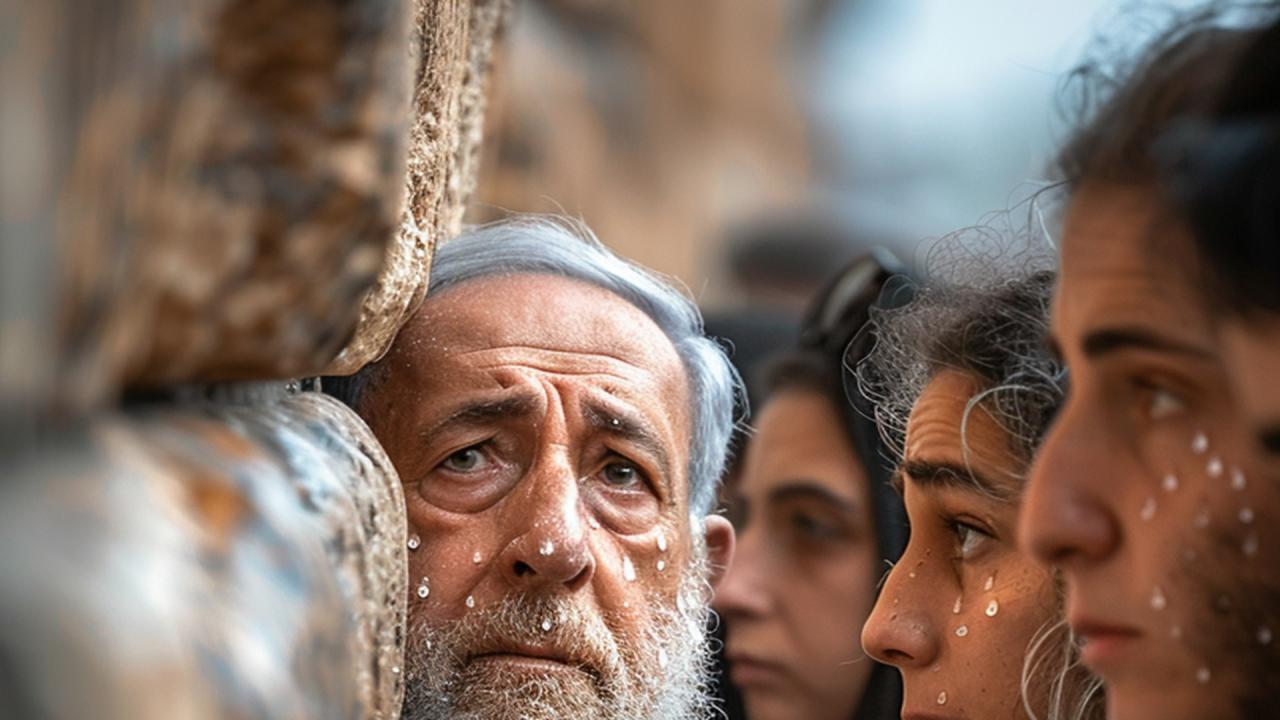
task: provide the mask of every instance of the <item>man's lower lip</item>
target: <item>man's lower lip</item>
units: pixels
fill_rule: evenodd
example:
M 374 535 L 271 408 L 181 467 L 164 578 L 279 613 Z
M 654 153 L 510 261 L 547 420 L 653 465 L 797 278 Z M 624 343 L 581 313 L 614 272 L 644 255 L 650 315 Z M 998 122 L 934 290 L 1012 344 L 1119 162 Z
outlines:
M 548 658 L 517 654 L 503 653 L 479 656 L 470 661 L 474 665 L 499 665 L 506 669 L 541 672 L 583 672 L 578 666 L 557 660 Z

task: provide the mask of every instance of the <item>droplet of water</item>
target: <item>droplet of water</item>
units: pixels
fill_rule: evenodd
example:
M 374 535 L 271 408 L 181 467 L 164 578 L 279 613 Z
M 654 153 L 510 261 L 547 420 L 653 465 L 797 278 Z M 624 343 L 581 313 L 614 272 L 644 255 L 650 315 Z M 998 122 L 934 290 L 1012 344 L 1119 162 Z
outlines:
M 416 590 L 418 597 L 425 599 L 429 596 L 430 592 L 428 579 L 424 576 Z
M 1155 497 L 1149 497 L 1145 502 L 1140 511 L 1139 516 L 1141 520 L 1148 521 L 1152 519 L 1156 513 L 1157 503 Z
M 407 546 L 410 551 L 416 551 L 420 547 L 421 541 L 419 536 L 415 533 L 410 535 L 407 541 Z
M 1202 432 L 1197 432 L 1193 438 L 1191 446 L 1192 451 L 1197 454 L 1202 454 L 1207 451 L 1209 445 L 1209 441 L 1205 433 L 1201 431 Z
M 658 661 L 660 667 L 664 668 L 668 665 L 669 659 L 666 650 L 662 648 L 659 648 L 657 657 Z
M 481 552 L 477 550 L 473 553 L 472 560 L 473 564 L 479 565 L 483 561 L 483 556 Z
M 658 572 L 663 572 L 666 568 L 666 560 L 659 559 L 656 564 Z
M 1167 606 L 1167 600 L 1162 590 L 1159 586 L 1154 586 L 1150 600 L 1150 604 L 1153 609 L 1159 611 L 1165 609 Z
M 999 607 L 997 599 L 992 599 L 988 604 L 985 610 L 985 614 L 989 617 L 994 617 L 998 613 Z
M 954 632 L 957 637 L 965 637 L 968 633 L 968 629 L 966 625 L 959 625 Z
M 553 625 L 552 620 L 548 618 L 543 620 L 540 626 L 544 632 L 548 632 L 552 629 Z
M 1208 461 L 1206 467 L 1206 471 L 1211 478 L 1219 478 L 1223 474 L 1224 466 L 1222 461 L 1219 457 L 1215 456 Z
M 1211 675 L 1210 669 L 1206 667 L 1201 667 L 1196 672 L 1196 678 L 1199 683 L 1204 684 L 1210 683 Z
M 947 691 L 943 690 L 945 691 L 941 691 L 937 697 L 937 701 L 936 701 L 938 705 L 945 705 L 948 699 Z
M 1272 642 L 1273 638 L 1272 630 L 1269 627 L 1263 626 L 1258 629 L 1256 637 L 1259 644 L 1264 645 L 1268 645 Z
M 425 646 L 427 650 L 431 650 L 433 648 L 433 644 L 431 640 L 427 639 L 425 643 Z
M 1238 516 L 1241 523 L 1246 524 L 1251 524 L 1254 520 L 1254 511 L 1249 507 L 1244 507 L 1239 512 Z
M 988 591 L 992 590 L 994 583 L 995 577 L 994 573 L 986 579 L 984 586 L 984 590 Z
M 401 672 L 401 668 L 398 666 L 393 666 L 392 669 L 392 673 L 398 676 Z
M 909 578 L 914 579 L 916 578 L 916 575 L 915 571 L 910 571 L 909 574 Z
M 1177 490 L 1179 486 L 1178 478 L 1174 474 L 1170 473 L 1165 476 L 1162 481 L 1162 486 L 1166 492 L 1173 492 Z
M 957 597 L 953 606 L 953 614 L 960 614 L 962 606 L 963 594 Z
M 1256 532 L 1251 531 L 1247 536 L 1242 546 L 1242 550 L 1245 555 L 1251 557 L 1257 555 L 1259 543 L 1258 537 Z
M 467 608 L 475 608 L 475 600 L 472 595 L 468 595 L 465 600 L 465 604 Z
M 935 673 L 940 672 L 941 668 L 941 667 L 940 663 L 935 663 L 931 668 L 931 672 Z
M 659 533 L 657 537 L 657 547 L 660 552 L 666 552 L 668 548 L 668 544 L 667 539 L 664 533 Z
M 538 551 L 541 556 L 551 556 L 555 551 L 555 544 L 549 539 L 541 543 Z
M 589 519 L 589 523 L 590 527 L 594 530 L 598 530 L 601 526 L 598 520 L 593 517 Z
M 626 581 L 630 582 L 636 580 L 636 570 L 629 556 L 624 556 L 623 561 L 623 576 Z
M 1210 512 L 1208 507 L 1203 507 L 1197 514 L 1193 521 L 1196 527 L 1203 529 L 1208 527 L 1210 522 Z
M 1182 629 L 1180 625 L 1173 625 L 1170 629 L 1170 637 L 1176 640 L 1181 638 L 1183 633 Z
M 1238 468 L 1233 468 L 1231 474 L 1231 484 L 1232 488 L 1238 491 L 1243 491 L 1246 487 L 1247 482 L 1244 473 Z

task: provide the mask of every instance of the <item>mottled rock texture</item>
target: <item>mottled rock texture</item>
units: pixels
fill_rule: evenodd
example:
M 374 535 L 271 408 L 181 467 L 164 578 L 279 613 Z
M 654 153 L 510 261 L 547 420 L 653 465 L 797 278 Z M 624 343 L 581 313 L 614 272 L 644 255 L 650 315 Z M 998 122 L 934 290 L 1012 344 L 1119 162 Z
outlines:
M 407 199 L 399 232 L 388 252 L 386 263 L 374 289 L 365 297 L 356 335 L 325 372 L 331 375 L 347 375 L 384 355 L 399 328 L 421 302 L 426 292 L 431 258 L 436 242 L 459 233 L 465 206 L 476 184 L 484 119 L 485 95 L 495 40 L 509 0 L 419 0 L 416 13 L 414 44 L 419 62 L 415 79 L 406 188 Z
M 394 470 L 363 422 L 335 401 L 311 392 L 242 404 L 204 405 L 182 410 L 157 408 L 104 417 L 9 459 L 7 483 L 0 485 L 0 564 L 7 580 L 0 584 L 0 717 L 150 720 L 245 718 L 388 720 L 398 717 L 401 692 L 401 627 L 406 607 L 403 501 Z
M 201 720 L 218 718 L 394 720 L 399 715 L 406 572 L 403 497 L 395 471 L 362 421 L 343 406 L 313 392 L 286 392 L 284 379 L 355 369 L 381 354 L 424 293 L 433 243 L 457 229 L 472 184 L 491 42 L 504 0 L 0 0 L 0 717 Z

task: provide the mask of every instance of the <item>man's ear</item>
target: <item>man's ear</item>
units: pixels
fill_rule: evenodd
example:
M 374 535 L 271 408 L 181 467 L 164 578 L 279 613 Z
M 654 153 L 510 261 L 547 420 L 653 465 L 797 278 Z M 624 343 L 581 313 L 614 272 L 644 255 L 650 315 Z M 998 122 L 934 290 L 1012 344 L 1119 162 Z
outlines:
M 708 561 L 710 570 L 709 581 L 713 589 L 717 587 L 726 574 L 732 561 L 735 547 L 735 532 L 731 523 L 724 517 L 712 514 L 705 517 L 703 521 L 705 541 L 708 553 Z

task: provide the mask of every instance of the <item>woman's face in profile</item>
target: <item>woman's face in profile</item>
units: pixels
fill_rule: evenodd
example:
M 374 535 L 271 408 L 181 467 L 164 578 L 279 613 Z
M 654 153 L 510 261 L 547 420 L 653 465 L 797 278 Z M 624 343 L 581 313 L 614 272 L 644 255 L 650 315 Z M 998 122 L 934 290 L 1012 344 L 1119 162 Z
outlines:
M 891 572 L 863 634 L 863 644 L 872 656 L 901 670 L 904 686 L 903 716 L 996 720 L 1025 717 L 1020 690 L 1024 656 L 1037 632 L 1054 624 L 1060 617 L 1052 576 L 1016 547 L 1015 533 L 1024 465 L 1012 452 L 1009 437 L 981 405 L 965 412 L 979 388 L 971 376 L 955 371 L 943 371 L 933 378 L 917 400 L 908 423 L 903 463 L 898 477 L 912 532 L 905 554 Z
M 849 720 L 860 699 L 872 666 L 857 641 L 873 602 L 877 555 L 865 473 L 847 436 L 843 419 L 829 399 L 816 391 L 789 389 L 776 392 L 757 417 L 757 431 L 746 451 L 744 466 L 732 503 L 739 531 L 734 562 L 717 592 L 715 606 L 727 623 L 726 653 L 730 676 L 742 693 L 750 720 L 778 720 L 796 718 Z

